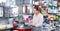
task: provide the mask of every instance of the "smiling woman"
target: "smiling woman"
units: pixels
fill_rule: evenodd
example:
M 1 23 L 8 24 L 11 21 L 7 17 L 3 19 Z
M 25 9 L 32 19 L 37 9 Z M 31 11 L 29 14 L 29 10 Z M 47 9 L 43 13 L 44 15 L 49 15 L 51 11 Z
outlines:
M 42 27 L 44 19 L 43 21 L 43 15 L 41 14 L 41 10 L 42 10 L 38 5 L 34 5 L 34 14 L 33 19 L 29 25 L 33 27 L 33 29 L 32 27 L 33 31 L 42 31 Z

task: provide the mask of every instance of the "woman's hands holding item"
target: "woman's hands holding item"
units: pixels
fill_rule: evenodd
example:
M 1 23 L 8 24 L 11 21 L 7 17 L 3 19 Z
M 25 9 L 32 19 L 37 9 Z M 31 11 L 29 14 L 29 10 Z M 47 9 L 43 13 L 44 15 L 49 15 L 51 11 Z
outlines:
M 35 26 L 35 24 L 34 23 L 30 23 L 29 26 Z

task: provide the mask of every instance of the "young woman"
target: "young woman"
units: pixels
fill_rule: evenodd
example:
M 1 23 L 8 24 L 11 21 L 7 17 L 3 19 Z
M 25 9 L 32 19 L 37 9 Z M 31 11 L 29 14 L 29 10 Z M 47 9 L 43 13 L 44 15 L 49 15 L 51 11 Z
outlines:
M 35 5 L 34 8 L 34 14 L 33 19 L 31 23 L 29 25 L 33 27 L 33 31 L 42 31 L 43 20 L 43 16 L 41 12 L 41 8 L 37 5 Z

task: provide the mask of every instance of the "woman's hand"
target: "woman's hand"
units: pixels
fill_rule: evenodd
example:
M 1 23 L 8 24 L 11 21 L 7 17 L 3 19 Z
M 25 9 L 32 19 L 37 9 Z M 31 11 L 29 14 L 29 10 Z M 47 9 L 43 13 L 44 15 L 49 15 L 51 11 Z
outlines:
M 35 24 L 31 23 L 30 22 L 29 26 L 35 26 Z
M 23 18 L 22 22 L 26 22 L 25 18 L 24 20 Z

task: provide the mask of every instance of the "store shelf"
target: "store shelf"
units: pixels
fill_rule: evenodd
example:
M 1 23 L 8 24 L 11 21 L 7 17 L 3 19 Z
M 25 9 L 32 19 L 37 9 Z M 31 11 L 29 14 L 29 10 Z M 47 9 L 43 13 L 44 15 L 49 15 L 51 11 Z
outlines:
M 13 28 L 13 25 L 12 24 L 8 24 L 6 25 L 0 25 L 0 30 L 7 30 Z

